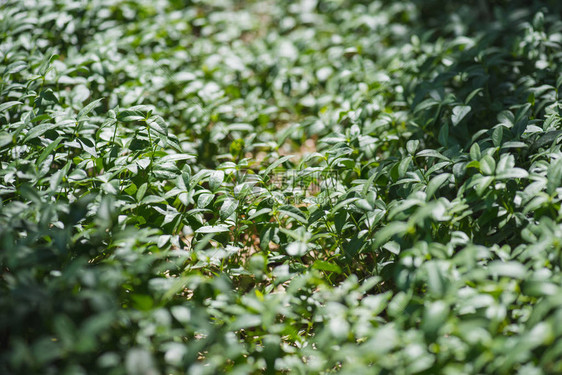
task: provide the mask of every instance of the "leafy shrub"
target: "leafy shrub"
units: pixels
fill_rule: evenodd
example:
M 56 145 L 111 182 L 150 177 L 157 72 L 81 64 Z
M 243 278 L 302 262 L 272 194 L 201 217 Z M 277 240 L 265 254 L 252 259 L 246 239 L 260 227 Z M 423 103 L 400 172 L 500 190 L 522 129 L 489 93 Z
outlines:
M 561 346 L 562 151 L 560 92 L 562 27 L 560 5 L 554 1 L 384 1 L 318 0 L 294 2 L 252 1 L 96 1 L 85 4 L 68 1 L 7 1 L 0 9 L 0 164 L 0 290 L 0 372 L 5 373 L 201 374 L 222 372 L 265 373 L 558 373 L 562 371 Z

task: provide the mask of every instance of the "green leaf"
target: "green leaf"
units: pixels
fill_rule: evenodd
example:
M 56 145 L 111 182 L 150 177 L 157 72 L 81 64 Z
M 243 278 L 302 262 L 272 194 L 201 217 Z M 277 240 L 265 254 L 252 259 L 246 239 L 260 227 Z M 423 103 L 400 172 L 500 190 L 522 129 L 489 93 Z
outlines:
M 426 195 L 428 200 L 432 198 L 435 193 L 441 186 L 444 182 L 448 180 L 451 175 L 450 173 L 444 173 L 439 175 L 438 175 L 431 179 L 431 180 L 428 184 L 426 190 Z
M 457 126 L 466 116 L 471 110 L 471 107 L 467 105 L 464 105 L 460 106 L 455 106 L 452 111 L 451 120 L 453 126 Z
M 435 336 L 438 332 L 444 325 L 449 315 L 450 310 L 448 305 L 443 301 L 436 301 L 431 303 L 430 303 L 425 307 L 423 320 L 421 326 L 422 330 L 427 334 L 431 336 Z
M 397 317 L 404 314 L 404 312 L 409 303 L 412 297 L 405 292 L 401 291 L 395 295 L 389 303 L 387 309 L 388 312 L 391 317 Z
M 343 273 L 342 272 L 341 267 L 334 263 L 321 260 L 317 260 L 313 263 L 312 267 L 313 269 L 317 269 L 323 271 L 331 272 L 339 274 Z
M 502 143 L 503 135 L 503 131 L 504 127 L 502 126 L 497 126 L 492 133 L 492 139 L 494 146 L 499 147 Z
M 138 189 L 136 195 L 136 200 L 139 202 L 143 201 L 141 200 L 143 199 L 148 187 L 148 183 L 144 182 Z
M 409 224 L 404 222 L 391 222 L 385 226 L 374 235 L 374 247 L 376 248 L 380 246 L 389 240 L 394 236 L 399 234 L 403 234 L 409 230 Z
M 303 224 L 306 224 L 306 219 L 298 208 L 292 206 L 286 205 L 281 207 L 278 210 L 279 212 L 292 218 Z
M 406 145 L 407 150 L 410 155 L 415 155 L 416 151 L 419 146 L 419 140 L 409 140 Z
M 216 233 L 229 232 L 230 230 L 229 228 L 223 225 L 218 225 L 216 226 L 204 226 L 196 230 L 195 233 L 205 233 L 203 234 Z
M 516 141 L 510 141 L 506 142 L 501 145 L 502 149 L 519 148 L 524 148 L 528 147 L 528 145 L 522 142 Z
M 421 151 L 416 154 L 417 157 L 432 157 L 449 161 L 450 159 L 446 157 L 440 153 L 435 150 L 427 149 Z
M 308 251 L 308 247 L 306 243 L 298 241 L 294 242 L 293 242 L 288 245 L 286 251 L 288 255 L 292 256 L 297 257 L 305 255 Z
M 437 298 L 442 298 L 445 294 L 447 290 L 449 283 L 442 271 L 442 269 L 437 261 L 431 261 L 426 263 L 425 267 L 427 272 L 427 282 L 429 291 Z
M 475 189 L 478 196 L 482 196 L 486 190 L 494 180 L 494 177 L 488 176 L 482 176 L 476 180 L 476 187 Z
M 479 161 L 481 158 L 481 152 L 478 143 L 475 143 L 471 146 L 470 151 L 470 156 L 473 161 Z
M 480 161 L 480 168 L 483 173 L 487 175 L 493 175 L 495 171 L 496 166 L 496 162 L 495 161 L 491 156 L 487 155 L 485 155 Z
M 95 107 L 99 105 L 99 104 L 103 99 L 104 98 L 100 98 L 91 102 L 79 111 L 78 116 L 77 114 L 77 119 L 80 120 L 84 117 L 88 115 Z
M 168 136 L 168 126 L 162 118 L 158 116 L 154 116 L 154 117 L 148 120 L 147 122 L 150 128 L 154 130 L 158 133 L 164 136 Z
M 556 190 L 556 189 L 562 185 L 562 158 L 560 158 L 555 161 L 548 167 L 547 176 L 547 194 L 552 195 Z
M 44 57 L 39 68 L 38 72 L 40 76 L 44 76 L 48 71 L 51 64 L 53 60 L 59 57 L 59 55 L 55 54 L 46 54 L 48 55 L 44 55 Z
M 465 104 L 467 104 L 468 105 L 473 98 L 483 90 L 482 88 L 478 88 L 478 89 L 473 90 L 467 97 L 465 100 Z
M 45 148 L 37 160 L 37 164 L 40 165 L 57 147 L 63 139 L 63 137 L 58 137 Z
M 55 103 L 59 103 L 59 101 L 58 99 L 52 90 L 53 89 L 47 89 L 41 93 L 41 96 L 48 100 L 53 102 Z
M 405 175 L 409 168 L 412 158 L 411 156 L 408 156 L 401 161 L 398 168 L 399 176 L 402 177 Z
M 230 326 L 230 330 L 236 331 L 242 329 L 246 329 L 259 326 L 262 324 L 262 318 L 260 315 L 250 314 L 245 314 L 238 316 Z
M 224 172 L 220 170 L 212 171 L 209 177 L 209 184 L 210 190 L 214 192 L 217 191 L 223 182 L 225 177 Z
M 8 102 L 7 102 L 0 104 L 0 112 L 3 112 L 18 105 L 23 104 L 22 102 L 18 101 L 10 101 Z
M 277 167 L 286 161 L 294 157 L 293 155 L 287 155 L 289 156 L 285 156 L 277 160 L 267 167 L 261 174 L 264 176 L 268 176 L 270 173 L 272 171 Z
M 527 271 L 525 267 L 521 263 L 514 261 L 503 262 L 501 261 L 494 261 L 489 264 L 488 269 L 489 273 L 494 276 L 503 276 L 512 278 L 523 279 L 525 278 Z
M 32 128 L 26 135 L 23 141 L 25 143 L 40 136 L 44 134 L 48 131 L 56 128 L 60 126 L 57 124 L 44 123 L 46 124 L 40 124 Z
M 449 142 L 449 127 L 447 123 L 444 123 L 441 127 L 438 136 L 439 143 L 443 146 L 447 146 Z
M 127 351 L 125 362 L 125 367 L 128 374 L 151 375 L 157 375 L 158 371 L 156 368 L 153 357 L 151 352 L 146 349 L 142 348 L 132 348 Z
M 141 121 L 145 119 L 145 115 L 142 112 L 133 110 L 124 110 L 119 112 L 116 118 L 120 121 L 122 122 L 126 122 Z
M 239 201 L 234 199 L 228 198 L 223 202 L 223 203 L 220 209 L 220 216 L 222 220 L 226 219 L 232 215 L 236 210 L 239 204 Z
M 253 213 L 253 214 L 247 219 L 252 220 L 260 216 L 271 212 L 272 210 L 273 209 L 267 207 L 262 209 L 261 209 Z
M 200 194 L 197 200 L 197 205 L 199 208 L 203 208 L 207 207 L 214 197 L 214 194 L 205 193 L 201 193 L 203 194 Z
M 6 67 L 6 69 L 3 74 L 7 74 L 5 75 L 17 73 L 27 68 L 28 64 L 24 61 L 17 61 L 10 64 Z
M 10 144 L 13 142 L 13 139 L 11 134 L 6 132 L 0 131 L 0 148 Z
M 148 205 L 156 203 L 162 203 L 166 202 L 166 199 L 163 197 L 155 195 L 148 195 L 150 196 L 145 196 L 139 204 Z M 141 187 L 140 186 L 139 191 L 142 187 L 142 184 Z
M 167 155 L 159 159 L 159 163 L 173 162 L 178 161 L 188 160 L 192 160 L 196 158 L 195 156 L 187 154 L 177 153 L 179 154 L 175 154 Z
M 525 170 L 520 168 L 512 168 L 508 170 L 500 173 L 496 175 L 497 180 L 498 179 L 504 179 L 523 178 L 527 178 L 529 177 L 529 173 Z

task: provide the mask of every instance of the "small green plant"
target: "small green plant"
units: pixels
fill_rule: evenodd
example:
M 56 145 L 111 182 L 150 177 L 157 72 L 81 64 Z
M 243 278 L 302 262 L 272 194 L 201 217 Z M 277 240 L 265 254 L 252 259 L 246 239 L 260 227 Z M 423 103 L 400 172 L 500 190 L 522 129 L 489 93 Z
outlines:
M 50 1 L 4 1 L 0 6 L 0 374 L 87 374 L 345 373 L 546 374 L 562 372 L 560 318 L 561 314 L 562 184 L 561 76 L 562 10 L 557 1 L 386 1 L 318 0 L 293 2 L 255 1 L 104 0 L 85 3 Z

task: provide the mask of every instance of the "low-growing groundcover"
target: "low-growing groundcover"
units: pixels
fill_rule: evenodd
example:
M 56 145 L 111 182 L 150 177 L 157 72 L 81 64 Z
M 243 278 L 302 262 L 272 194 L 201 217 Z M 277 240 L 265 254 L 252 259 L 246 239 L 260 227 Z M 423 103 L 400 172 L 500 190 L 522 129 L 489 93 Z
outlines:
M 0 374 L 204 374 L 227 373 L 469 374 L 562 373 L 562 104 L 557 96 L 562 87 L 562 7 L 558 1 L 479 1 L 414 0 L 396 1 L 306 0 L 297 1 L 179 0 L 11 0 L 0 2 Z

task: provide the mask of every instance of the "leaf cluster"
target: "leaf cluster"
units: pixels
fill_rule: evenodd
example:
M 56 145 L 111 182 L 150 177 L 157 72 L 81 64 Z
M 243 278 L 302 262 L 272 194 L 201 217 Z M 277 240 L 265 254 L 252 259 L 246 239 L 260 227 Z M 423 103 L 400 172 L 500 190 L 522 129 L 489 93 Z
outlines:
M 291 2 L 255 1 L 100 0 L 83 5 L 70 0 L 6 1 L 0 10 L 0 373 L 82 374 L 347 373 L 544 374 L 561 372 L 562 114 L 559 92 L 562 88 L 562 10 L 557 1 L 380 1 L 318 0 Z

